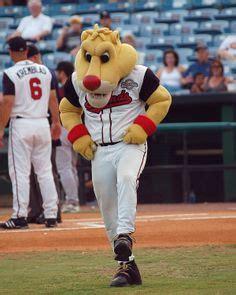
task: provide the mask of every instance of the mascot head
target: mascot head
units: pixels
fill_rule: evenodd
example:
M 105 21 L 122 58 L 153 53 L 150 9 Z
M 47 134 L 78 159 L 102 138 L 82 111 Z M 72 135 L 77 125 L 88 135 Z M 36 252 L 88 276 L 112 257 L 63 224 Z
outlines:
M 112 92 L 116 88 L 120 80 L 129 74 L 134 67 L 137 61 L 137 54 L 134 48 L 127 44 L 122 44 L 120 40 L 118 31 L 112 31 L 107 28 L 100 28 L 96 24 L 93 30 L 87 30 L 82 33 L 81 40 L 81 48 L 76 57 L 75 65 L 78 83 L 80 88 L 87 93 L 87 98 L 90 105 L 97 108 L 101 108 L 108 104 Z

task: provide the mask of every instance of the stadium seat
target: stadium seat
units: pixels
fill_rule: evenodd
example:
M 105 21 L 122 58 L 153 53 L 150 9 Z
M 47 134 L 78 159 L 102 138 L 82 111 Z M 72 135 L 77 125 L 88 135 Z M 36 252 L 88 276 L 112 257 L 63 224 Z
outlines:
M 41 53 L 41 54 L 50 53 L 56 51 L 56 47 L 55 40 L 44 40 L 42 41 L 41 41 L 37 43 L 37 47 L 38 47 Z
M 163 36 L 169 32 L 169 28 L 168 24 L 155 24 L 151 25 L 141 26 L 140 31 L 140 35 L 143 36 L 153 37 L 156 36 Z
M 152 42 L 150 46 L 148 46 L 148 48 L 153 49 L 159 49 L 164 50 L 168 49 L 173 48 L 178 44 L 181 43 L 182 38 L 180 37 L 182 36 L 172 35 L 170 36 L 154 37 L 152 38 Z
M 187 10 L 179 9 L 178 10 L 174 10 L 161 12 L 161 18 L 166 19 L 178 21 L 181 21 L 184 17 L 188 15 L 188 11 Z
M 62 27 L 66 25 L 68 25 L 69 17 L 68 15 L 55 15 L 53 18 L 53 27 L 55 28 Z
M 119 26 L 115 29 L 119 31 L 120 31 L 122 35 L 123 36 L 128 33 L 131 33 L 135 35 L 139 35 L 140 30 L 139 32 L 139 26 L 132 24 L 128 24 L 130 25 L 125 25 Z
M 234 33 L 235 36 L 236 30 L 236 21 L 232 21 L 230 27 L 231 34 L 232 33 Z
M 11 25 L 14 25 L 14 19 L 9 17 L 1 17 L 0 20 L 0 29 L 2 30 L 10 28 Z
M 82 22 L 85 23 L 93 25 L 93 24 L 98 23 L 99 23 L 99 15 L 97 14 L 84 14 L 80 17 L 82 17 Z
M 232 20 L 236 20 L 236 7 L 232 7 L 234 8 L 227 8 L 222 10 L 219 15 L 216 15 L 215 18 L 217 20 L 226 20 L 230 21 Z
M 222 35 L 218 35 L 214 36 L 213 43 L 214 47 L 219 47 L 224 40 L 229 36 L 232 36 L 232 34 L 220 34 Z
M 191 11 L 190 14 L 192 16 L 207 16 L 213 18 L 214 16 L 219 14 L 219 10 L 215 8 L 205 8 L 203 9 L 199 9 Z
M 63 15 L 61 14 L 68 15 L 74 15 L 77 10 L 78 6 L 79 5 L 70 3 L 71 4 L 68 4 L 50 5 L 48 9 L 49 10 L 48 13 L 50 16 L 59 15 Z
M 189 62 L 190 58 L 194 56 L 194 50 L 190 48 L 179 48 L 176 50 L 179 56 L 180 64 L 187 64 Z
M 119 25 L 127 24 L 129 23 L 130 17 L 128 13 L 112 13 L 111 15 L 112 23 L 114 26 Z
M 53 30 L 48 39 L 49 40 L 54 40 L 54 42 L 55 42 L 61 33 L 62 32 L 62 28 L 53 28 Z
M 1 55 L 0 58 L 0 69 L 3 70 L 13 65 L 12 61 L 9 55 Z
M 149 11 L 154 11 L 158 9 L 156 8 L 158 8 L 160 4 L 156 1 L 155 2 L 153 1 L 138 1 L 133 4 L 132 9 L 134 12 L 138 12 L 142 11 L 140 12 Z
M 200 25 L 196 22 L 181 22 L 183 23 L 179 23 L 171 24 L 170 27 L 170 34 L 175 35 L 173 34 L 182 35 L 194 34 L 194 30 L 198 28 L 199 26 Z
M 128 12 L 131 8 L 131 4 L 127 1 L 128 2 L 116 1 L 118 2 L 110 3 L 104 3 L 102 9 L 102 10 L 106 10 L 112 13 L 113 12 Z
M 207 8 L 216 7 L 220 6 L 220 1 L 212 0 L 191 0 L 191 7 L 192 9 Z
M 200 29 L 194 31 L 197 33 L 204 34 L 206 34 L 214 35 L 226 33 L 229 28 L 229 22 L 224 20 L 215 20 L 217 21 L 212 21 L 202 22 L 200 25 Z
M 28 11 L 27 7 L 15 6 L 4 6 L 0 7 L 0 17 L 20 17 L 25 16 L 26 13 L 28 13 Z
M 151 38 L 149 37 L 136 37 L 136 49 L 141 50 L 145 50 L 147 45 L 151 43 Z
M 212 45 L 212 41 L 213 39 L 211 35 L 203 34 L 195 34 L 197 35 L 183 36 L 183 38 L 182 43 L 178 45 L 180 48 L 190 48 L 194 49 L 198 43 L 206 44 L 206 45 L 210 46 Z
M 137 25 L 144 24 L 153 24 L 158 17 L 158 12 L 153 11 L 151 12 L 134 13 L 131 16 L 131 23 L 134 24 L 139 24 Z
M 67 53 L 61 52 L 54 52 L 56 53 L 51 53 L 43 55 L 43 63 L 48 67 L 52 69 L 55 69 L 58 63 L 62 61 L 68 61 L 73 62 L 74 57 Z
M 174 9 L 172 10 L 183 8 L 188 8 L 189 6 L 189 1 L 187 0 L 167 0 L 163 1 L 159 1 L 161 2 L 160 5 L 160 9 L 163 10 L 170 10 Z
M 144 52 L 144 64 L 147 66 L 156 65 L 154 64 L 160 63 L 162 62 L 163 54 L 164 53 L 160 50 L 147 50 L 145 51 Z
M 97 4 L 93 3 L 82 3 L 77 6 L 77 11 L 74 12 L 74 14 L 79 14 L 79 15 L 81 14 L 96 13 L 100 12 L 101 10 L 105 10 L 105 6 L 100 3 Z
M 235 0 L 221 0 L 221 5 L 224 7 L 235 7 L 236 5 Z

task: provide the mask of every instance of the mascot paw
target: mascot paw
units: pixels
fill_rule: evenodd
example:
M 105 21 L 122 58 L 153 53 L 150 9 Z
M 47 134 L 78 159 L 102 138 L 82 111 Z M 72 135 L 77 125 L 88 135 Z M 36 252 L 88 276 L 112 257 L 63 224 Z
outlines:
M 123 141 L 127 144 L 141 144 L 145 143 L 146 140 L 148 135 L 147 134 L 142 127 L 136 124 L 132 124 L 134 125 L 129 126 L 123 139 Z
M 73 144 L 73 148 L 76 152 L 81 154 L 84 158 L 88 160 L 92 160 L 94 157 L 94 153 L 96 150 L 94 142 L 92 140 L 90 135 L 85 135 L 76 140 Z

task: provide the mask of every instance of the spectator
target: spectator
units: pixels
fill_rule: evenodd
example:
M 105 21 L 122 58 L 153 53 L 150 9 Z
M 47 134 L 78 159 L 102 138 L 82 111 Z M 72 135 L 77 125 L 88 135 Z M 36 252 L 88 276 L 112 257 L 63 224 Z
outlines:
M 125 35 L 124 36 L 122 40 L 123 43 L 126 43 L 134 47 L 135 49 L 136 47 L 136 41 L 135 37 L 132 33 L 128 33 Z M 137 50 L 138 56 L 138 62 L 136 63 L 140 64 L 144 64 L 144 53 Z
M 174 92 L 182 89 L 182 73 L 184 72 L 184 68 L 183 67 L 179 65 L 179 57 L 177 53 L 173 50 L 168 50 L 164 52 L 163 58 L 163 62 L 164 66 L 158 71 L 157 75 L 160 79 L 160 83 L 165 87 L 171 92 Z
M 211 64 L 209 60 L 209 52 L 207 46 L 203 44 L 200 44 L 196 46 L 197 60 L 195 63 L 191 64 L 184 74 L 183 75 L 184 79 L 182 81 L 184 85 L 191 87 L 193 82 L 193 78 L 196 73 L 201 73 L 206 77 L 210 76 L 209 75 L 210 64 Z
M 226 38 L 222 43 L 219 48 L 218 53 L 219 57 L 226 60 L 236 61 L 236 35 L 232 35 L 227 37 Z
M 210 74 L 208 78 L 205 78 L 204 89 L 205 92 L 222 92 L 227 91 L 227 83 L 232 82 L 224 76 L 224 69 L 222 63 L 218 60 L 217 59 L 213 61 L 210 67 Z
M 106 28 L 112 29 L 112 21 L 110 17 L 110 15 L 108 11 L 102 11 L 100 14 L 100 23 L 101 27 L 108 27 Z
M 22 19 L 18 27 L 15 32 L 11 35 L 9 39 L 18 36 L 22 36 L 24 39 L 36 42 L 42 39 L 51 33 L 52 27 L 52 19 L 42 13 L 42 4 L 41 0 L 29 0 L 28 5 L 29 10 L 31 14 L 30 16 L 27 16 Z
M 56 162 L 58 171 L 64 190 L 66 194 L 66 200 L 62 207 L 62 212 L 66 212 L 75 213 L 80 211 L 78 199 L 78 169 L 77 171 L 78 154 L 74 151 L 71 143 L 67 140 L 68 133 L 66 129 L 62 127 L 62 131 L 60 139 L 61 141 L 61 145 L 57 147 L 56 158 Z M 74 67 L 72 63 L 66 61 L 58 63 L 56 71 L 57 73 L 58 82 L 62 85 L 61 90 L 61 100 L 64 96 L 64 86 L 69 77 L 71 76 L 74 71 Z
M 203 89 L 204 81 L 204 77 L 203 73 L 196 73 L 194 76 L 194 81 L 191 89 L 191 93 L 200 93 L 204 92 L 204 87 Z
M 67 26 L 64 27 L 60 36 L 58 37 L 56 46 L 58 50 L 67 52 L 75 56 L 77 53 L 80 47 L 80 39 L 82 31 L 82 22 L 80 17 L 76 15 L 75 15 L 71 17 L 69 21 L 70 25 L 69 27 Z

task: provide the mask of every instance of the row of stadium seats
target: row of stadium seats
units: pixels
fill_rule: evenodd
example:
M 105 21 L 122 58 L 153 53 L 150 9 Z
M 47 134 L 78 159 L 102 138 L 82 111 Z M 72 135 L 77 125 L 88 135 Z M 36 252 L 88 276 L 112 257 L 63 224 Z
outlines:
M 144 65 L 149 66 L 152 70 L 156 71 L 162 64 L 163 55 L 163 51 L 159 50 L 146 50 L 141 52 L 144 60 Z M 55 52 L 53 53 L 47 53 L 43 54 L 43 62 L 50 68 L 55 69 L 59 61 L 69 61 L 73 62 L 74 58 L 70 54 L 62 52 Z M 187 67 L 189 63 L 195 61 L 195 54 L 193 50 L 188 48 L 180 48 L 176 50 L 178 52 L 180 59 L 180 63 L 186 67 Z M 236 73 L 236 63 L 228 62 L 224 62 L 225 72 L 226 76 L 234 76 Z M 1 55 L 0 62 L 0 71 L 2 71 L 6 68 L 12 65 L 12 62 L 8 54 L 4 55 Z M 210 57 L 213 58 L 216 56 L 216 52 L 210 48 Z
M 107 3 L 107 1 L 92 1 L 95 3 L 90 3 L 87 1 L 57 1 L 50 0 L 46 1 L 43 1 L 44 5 L 44 13 L 51 15 L 64 14 L 70 14 L 79 13 L 79 14 L 91 12 L 96 13 L 103 10 L 107 10 L 110 12 L 128 12 L 147 11 L 151 11 L 155 10 L 160 11 L 174 9 L 192 9 L 207 8 L 211 7 L 220 9 L 222 8 L 235 6 L 235 0 L 174 0 L 156 1 L 152 0 L 146 1 L 118 1 L 114 3 Z M 7 7 L 0 7 L 0 16 L 18 17 L 22 17 L 28 15 L 28 11 L 27 7 L 21 6 L 9 6 Z M 61 4 L 59 3 L 64 2 Z
M 220 11 L 214 8 L 209 8 L 190 11 L 183 9 L 178 9 L 178 10 L 158 12 L 154 11 L 147 11 L 136 13 L 127 13 L 117 12 L 111 13 L 111 17 L 114 24 L 118 25 L 133 24 L 149 24 L 151 25 L 157 23 L 171 24 L 188 21 L 193 22 L 201 22 L 205 23 L 206 28 L 217 27 L 215 28 L 225 29 L 230 27 L 230 23 L 236 20 L 236 7 L 224 9 Z M 1 16 L 0 23 L 0 28 L 5 29 L 3 28 L 17 27 L 22 17 L 14 18 L 5 14 L 4 16 Z M 52 13 L 54 14 L 49 13 L 47 14 L 52 16 L 54 20 L 54 25 L 59 26 L 65 25 L 68 21 L 69 16 L 76 13 L 76 9 L 75 11 L 68 13 Z M 84 23 L 94 23 L 99 21 L 99 16 L 97 12 L 95 13 L 87 13 L 82 15 Z

